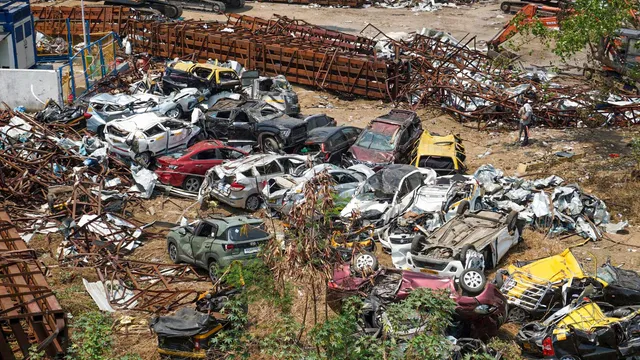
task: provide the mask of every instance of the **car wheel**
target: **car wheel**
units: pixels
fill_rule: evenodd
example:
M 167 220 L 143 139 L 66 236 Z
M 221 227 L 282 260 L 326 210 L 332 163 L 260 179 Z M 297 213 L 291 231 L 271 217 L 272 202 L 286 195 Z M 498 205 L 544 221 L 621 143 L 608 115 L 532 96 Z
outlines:
M 272 137 L 268 136 L 269 137 L 265 137 L 262 139 L 262 143 L 261 145 L 263 152 L 273 152 L 277 153 L 280 149 L 280 145 L 276 139 Z
M 523 309 L 519 307 L 510 307 L 508 313 L 506 322 L 516 323 L 517 324 L 521 324 L 525 323 L 528 319 L 529 318 L 529 314 Z
M 465 291 L 471 295 L 476 295 L 482 292 L 486 285 L 486 279 L 484 275 L 481 270 L 475 269 L 466 269 L 460 274 L 459 283 L 461 288 Z
M 461 201 L 456 210 L 456 215 L 461 215 L 465 213 L 470 209 L 470 205 L 468 201 L 466 200 L 462 200 L 464 201 Z
M 174 263 L 179 263 L 178 256 L 178 249 L 175 243 L 174 242 L 170 242 L 168 246 L 168 253 L 170 260 Z M 175 241 L 174 239 L 170 239 L 170 240 L 174 240 Z
M 411 245 L 411 253 L 414 254 L 418 254 L 424 247 L 424 246 L 428 244 L 427 241 L 426 236 L 422 235 L 423 234 L 418 234 L 413 237 Z
M 218 274 L 219 267 L 215 260 L 211 260 L 209 264 L 208 269 L 209 276 L 213 284 L 217 283 L 219 279 Z
M 182 185 L 183 189 L 187 191 L 194 192 L 198 193 L 201 186 L 202 181 L 199 177 L 195 177 L 191 176 L 186 178 Z
M 167 116 L 174 119 L 178 119 L 182 118 L 183 114 L 183 112 L 179 105 L 176 107 L 167 111 L 165 114 Z
M 378 261 L 376 257 L 373 253 L 367 252 L 360 252 L 353 257 L 351 266 L 359 273 L 370 272 L 376 271 L 378 268 Z
M 506 221 L 507 225 L 507 229 L 510 235 L 516 234 L 515 233 L 517 227 L 518 213 L 515 211 L 511 211 L 507 217 Z
M 259 209 L 261 202 L 259 196 L 254 194 L 254 195 L 249 196 L 246 201 L 245 208 L 250 211 L 255 211 Z
M 145 168 L 148 168 L 151 164 L 152 160 L 151 153 L 147 152 L 146 152 L 136 155 L 135 160 L 137 163 Z

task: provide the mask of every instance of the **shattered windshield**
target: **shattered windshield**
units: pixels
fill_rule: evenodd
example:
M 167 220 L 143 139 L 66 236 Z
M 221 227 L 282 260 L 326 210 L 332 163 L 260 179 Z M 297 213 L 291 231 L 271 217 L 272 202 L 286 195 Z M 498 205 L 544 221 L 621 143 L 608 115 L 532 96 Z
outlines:
M 415 170 L 414 166 L 395 164 L 386 167 L 377 172 L 366 180 L 356 197 L 361 200 L 371 200 L 373 199 L 388 200 L 392 199 L 395 194 L 398 190 L 401 181 L 406 175 Z
M 392 151 L 394 148 L 394 144 L 396 139 L 396 135 L 400 127 L 396 125 L 378 122 L 373 122 L 369 128 L 365 129 L 356 144 L 359 147 L 382 151 Z

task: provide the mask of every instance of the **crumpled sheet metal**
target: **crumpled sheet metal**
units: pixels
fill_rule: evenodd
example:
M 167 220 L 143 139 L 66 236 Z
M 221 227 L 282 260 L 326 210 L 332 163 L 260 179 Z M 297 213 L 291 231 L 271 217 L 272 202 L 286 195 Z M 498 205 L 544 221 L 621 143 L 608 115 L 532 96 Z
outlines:
M 602 237 L 602 231 L 622 231 L 626 226 L 626 221 L 615 225 L 610 223 L 610 215 L 604 202 L 593 195 L 584 193 L 580 187 L 576 185 L 561 186 L 564 181 L 560 177 L 553 175 L 546 178 L 534 180 L 524 180 L 519 178 L 504 176 L 503 172 L 490 165 L 483 165 L 475 172 L 474 176 L 483 187 L 493 191 L 485 191 L 484 202 L 493 208 L 505 211 L 516 210 L 520 212 L 519 217 L 535 227 L 549 228 L 549 233 L 557 235 L 568 232 L 574 232 L 585 238 L 596 240 Z

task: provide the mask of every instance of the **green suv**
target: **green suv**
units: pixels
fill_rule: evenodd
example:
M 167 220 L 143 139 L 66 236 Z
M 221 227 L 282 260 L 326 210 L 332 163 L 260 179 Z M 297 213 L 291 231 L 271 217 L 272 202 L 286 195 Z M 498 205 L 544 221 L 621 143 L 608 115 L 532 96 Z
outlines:
M 259 246 L 270 240 L 271 236 L 264 228 L 263 220 L 245 216 L 216 217 L 200 220 L 185 226 L 172 227 L 167 237 L 167 248 L 170 259 L 175 263 L 186 262 L 208 270 L 211 277 L 215 283 L 218 268 L 226 267 L 233 261 L 238 260 L 242 261 L 255 258 L 259 250 Z

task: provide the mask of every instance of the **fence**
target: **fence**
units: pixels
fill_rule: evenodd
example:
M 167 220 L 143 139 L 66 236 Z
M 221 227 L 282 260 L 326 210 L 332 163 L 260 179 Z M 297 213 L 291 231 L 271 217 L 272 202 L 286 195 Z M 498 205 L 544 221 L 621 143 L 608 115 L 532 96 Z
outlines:
M 119 39 L 115 33 L 111 33 L 91 43 L 69 58 L 69 62 L 58 69 L 64 99 L 67 99 L 70 95 L 75 99 L 91 88 L 93 84 L 114 71 L 116 66 L 116 49 Z

